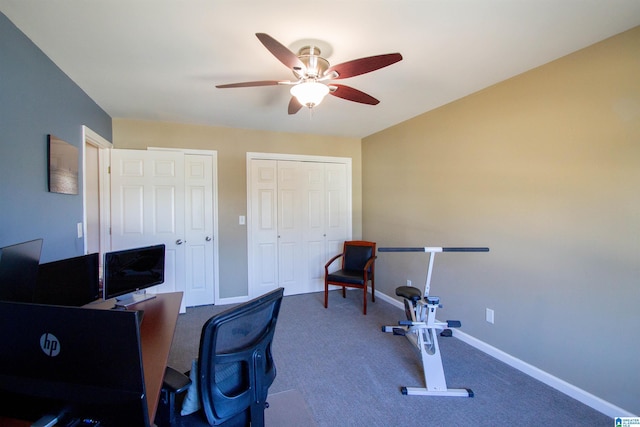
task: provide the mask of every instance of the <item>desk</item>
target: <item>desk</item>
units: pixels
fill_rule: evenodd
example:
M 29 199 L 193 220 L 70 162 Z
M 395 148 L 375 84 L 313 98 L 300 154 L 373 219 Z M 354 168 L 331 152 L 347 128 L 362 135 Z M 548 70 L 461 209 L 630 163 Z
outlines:
M 128 309 L 133 310 L 144 310 L 144 317 L 140 328 L 142 356 L 149 417 L 152 425 L 154 420 L 169 354 L 174 334 L 182 298 L 182 292 L 156 294 L 156 298 L 137 303 Z M 114 305 L 114 300 L 108 300 L 87 304 L 86 308 L 109 309 Z
M 182 292 L 157 294 L 156 298 L 141 302 L 129 308 L 133 310 L 144 310 L 144 317 L 140 329 L 142 357 L 149 418 L 152 426 L 158 404 L 165 371 L 176 325 L 182 298 Z M 0 427 L 29 427 L 32 423 L 18 420 L 11 420 L 0 416 Z M 110 309 L 114 304 L 113 300 L 93 302 L 84 307 L 93 309 Z
M 182 298 L 182 292 L 174 292 L 176 293 L 158 294 L 156 298 L 137 304 L 135 309 L 143 309 L 145 313 L 141 328 L 141 342 L 145 383 L 150 420 L 153 425 L 164 377 Z

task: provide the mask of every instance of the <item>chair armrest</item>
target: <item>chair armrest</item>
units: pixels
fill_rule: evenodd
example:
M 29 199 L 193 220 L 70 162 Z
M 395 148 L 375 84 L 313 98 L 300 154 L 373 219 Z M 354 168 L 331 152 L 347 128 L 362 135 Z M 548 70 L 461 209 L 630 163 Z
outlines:
M 192 382 L 188 376 L 178 371 L 171 367 L 167 366 L 164 377 L 163 384 L 163 388 L 165 388 L 170 392 L 178 394 L 182 393 L 188 389 Z
M 369 259 L 365 265 L 363 269 L 364 271 L 368 271 L 371 266 L 377 258 L 377 256 L 373 256 L 369 258 Z
M 343 256 L 342 252 L 341 254 L 339 254 L 330 259 L 325 265 L 325 272 L 328 273 L 328 269 L 331 264 L 339 258 Z

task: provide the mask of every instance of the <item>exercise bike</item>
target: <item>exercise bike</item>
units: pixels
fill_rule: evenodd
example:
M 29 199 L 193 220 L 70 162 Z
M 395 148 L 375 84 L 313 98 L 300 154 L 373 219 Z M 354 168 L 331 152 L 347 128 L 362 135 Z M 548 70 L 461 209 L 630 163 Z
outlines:
M 472 389 L 451 389 L 447 388 L 437 336 L 440 331 L 461 327 L 461 322 L 457 320 L 439 321 L 436 318 L 437 309 L 442 307 L 440 303 L 440 298 L 429 294 L 435 254 L 441 252 L 488 252 L 490 248 L 482 247 L 386 247 L 377 249 L 381 252 L 422 252 L 429 253 L 428 268 L 424 291 L 412 286 L 401 286 L 396 289 L 396 295 L 403 298 L 407 320 L 398 321 L 398 326 L 383 326 L 382 331 L 404 336 L 420 351 L 422 361 L 426 388 L 401 386 L 401 394 L 408 395 L 440 396 L 461 397 L 474 397 Z

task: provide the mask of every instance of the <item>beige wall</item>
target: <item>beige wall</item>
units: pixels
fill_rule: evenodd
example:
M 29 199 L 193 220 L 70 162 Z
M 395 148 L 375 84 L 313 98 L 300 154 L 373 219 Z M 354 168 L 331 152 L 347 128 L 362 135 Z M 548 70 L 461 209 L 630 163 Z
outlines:
M 484 254 L 437 254 L 431 294 L 441 296 L 444 307 L 439 318 L 462 320 L 462 331 L 628 411 L 640 414 L 640 117 L 640 27 L 371 136 L 363 139 L 363 236 L 383 246 L 490 246 L 491 252 Z M 393 288 L 409 279 L 424 283 L 427 255 L 379 253 L 376 271 L 379 290 L 393 296 Z M 485 322 L 485 308 L 495 309 L 495 325 Z
M 246 152 L 280 153 L 325 156 L 347 157 L 352 159 L 353 237 L 360 237 L 362 232 L 361 167 L 361 139 L 268 132 L 181 124 L 113 119 L 113 142 L 115 148 L 142 149 L 149 147 L 164 147 L 215 150 L 218 154 L 219 242 L 220 298 L 229 298 L 247 295 L 247 226 L 238 224 L 238 216 L 247 215 Z

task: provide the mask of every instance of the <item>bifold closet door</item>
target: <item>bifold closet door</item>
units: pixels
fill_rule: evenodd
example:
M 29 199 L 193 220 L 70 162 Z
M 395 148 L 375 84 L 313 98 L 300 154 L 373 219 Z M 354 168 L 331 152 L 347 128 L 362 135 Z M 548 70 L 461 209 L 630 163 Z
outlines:
M 348 214 L 346 168 L 344 164 L 298 161 L 253 159 L 251 163 L 251 212 L 249 260 L 250 294 L 256 296 L 280 286 L 284 287 L 287 295 L 320 291 L 323 287 L 324 273 L 323 266 L 330 255 L 347 237 L 350 218 Z

